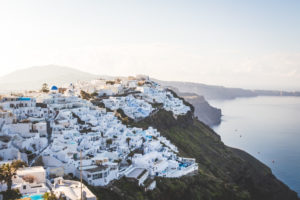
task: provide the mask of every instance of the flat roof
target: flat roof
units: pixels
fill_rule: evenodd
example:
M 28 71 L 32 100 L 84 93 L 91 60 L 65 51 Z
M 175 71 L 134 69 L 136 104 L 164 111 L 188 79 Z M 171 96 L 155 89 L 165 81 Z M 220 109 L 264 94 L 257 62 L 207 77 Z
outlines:
M 81 195 L 81 186 L 80 182 L 76 181 L 67 180 L 63 180 L 63 184 L 57 184 L 53 189 L 55 194 L 57 192 L 62 192 L 68 197 L 74 199 L 79 199 Z M 85 193 L 86 191 L 86 197 L 88 198 L 92 198 L 96 196 L 83 184 L 81 185 L 83 186 L 82 189 Z
M 107 166 L 101 166 L 103 165 L 99 166 L 98 166 L 94 168 L 86 169 L 82 169 L 85 171 L 92 173 L 100 171 L 102 171 L 108 168 Z
M 20 168 L 16 171 L 19 172 L 43 172 L 46 170 L 41 166 L 38 166 L 34 167 L 30 167 Z
M 145 171 L 143 170 L 147 170 L 144 168 L 137 168 L 133 169 L 130 173 L 128 173 L 127 177 L 132 178 L 138 179 L 138 177 Z

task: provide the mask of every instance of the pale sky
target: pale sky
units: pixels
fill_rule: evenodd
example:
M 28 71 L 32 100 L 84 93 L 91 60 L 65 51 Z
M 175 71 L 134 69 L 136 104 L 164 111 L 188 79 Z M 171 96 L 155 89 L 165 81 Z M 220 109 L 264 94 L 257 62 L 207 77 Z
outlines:
M 0 76 L 4 75 L 18 69 L 34 66 L 53 64 L 72 67 L 93 73 L 105 75 L 128 75 L 145 74 L 164 80 L 189 81 L 233 87 L 300 90 L 300 0 L 235 0 L 180 1 L 174 0 L 104 0 L 0 0 Z

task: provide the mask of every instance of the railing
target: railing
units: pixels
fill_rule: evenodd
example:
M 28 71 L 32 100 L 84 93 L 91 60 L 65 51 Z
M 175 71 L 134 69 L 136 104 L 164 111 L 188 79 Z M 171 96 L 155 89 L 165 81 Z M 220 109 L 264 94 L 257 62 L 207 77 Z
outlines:
M 165 177 L 172 178 L 176 178 L 186 175 L 195 171 L 198 170 L 198 163 L 195 163 L 185 168 L 183 168 L 180 170 L 173 171 L 171 172 L 167 172 L 165 176 Z

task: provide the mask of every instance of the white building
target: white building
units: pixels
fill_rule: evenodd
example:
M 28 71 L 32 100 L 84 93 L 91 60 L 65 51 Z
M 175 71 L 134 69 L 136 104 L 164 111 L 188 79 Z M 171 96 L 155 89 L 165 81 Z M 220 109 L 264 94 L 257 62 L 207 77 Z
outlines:
M 35 112 L 36 106 L 36 101 L 34 98 L 26 97 L 5 97 L 1 99 L 0 104 L 3 110 L 6 110 L 10 111 L 17 116 L 17 118 L 21 120 L 26 118 L 28 116 Z
M 149 171 L 147 169 L 143 168 L 134 168 L 127 173 L 124 175 L 128 178 L 132 178 L 137 180 L 138 181 L 138 185 L 142 186 L 142 184 L 143 186 L 146 179 L 147 179 L 149 175 Z
M 40 167 L 33 167 L 21 168 L 17 170 L 16 174 L 13 178 L 13 183 L 12 187 L 13 189 L 17 189 L 23 194 L 42 194 L 49 191 L 49 189 L 46 185 L 46 172 L 43 167 L 39 166 Z
M 52 190 L 55 195 L 57 198 L 62 197 L 66 199 L 67 200 L 82 200 L 80 199 L 89 200 L 95 200 L 97 199 L 95 195 L 83 184 L 77 181 L 67 180 L 65 180 L 61 177 L 54 179 L 54 183 L 52 187 Z M 81 192 L 82 190 L 82 194 Z
M 116 164 L 112 163 L 111 165 L 96 165 L 84 166 L 82 169 L 82 176 L 85 181 L 89 184 L 95 186 L 104 186 L 108 184 L 109 182 L 118 178 L 118 167 Z M 80 177 L 80 168 L 78 168 L 77 175 L 77 177 Z

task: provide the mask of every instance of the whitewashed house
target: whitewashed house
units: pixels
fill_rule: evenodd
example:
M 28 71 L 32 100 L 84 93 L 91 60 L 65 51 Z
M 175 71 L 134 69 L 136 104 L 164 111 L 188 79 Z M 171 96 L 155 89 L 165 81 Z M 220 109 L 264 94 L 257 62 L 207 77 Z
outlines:
M 128 178 L 131 178 L 137 180 L 138 184 L 138 185 L 143 186 L 145 181 L 148 177 L 149 175 L 149 171 L 147 169 L 143 168 L 132 168 L 132 170 L 131 170 L 124 175 Z
M 39 166 L 40 167 L 33 167 L 21 168 L 17 170 L 16 174 L 13 178 L 13 183 L 12 187 L 13 189 L 17 189 L 23 194 L 42 194 L 49 191 L 49 189 L 46 185 L 46 172 L 43 167 Z
M 96 196 L 83 184 L 77 181 L 67 180 L 65 180 L 61 177 L 54 179 L 54 183 L 52 186 L 52 190 L 54 194 L 57 198 L 61 198 L 60 197 L 67 199 L 65 200 L 83 200 L 81 199 L 88 200 L 97 200 Z
M 95 186 L 104 186 L 111 182 L 113 180 L 117 179 L 118 177 L 118 167 L 117 163 L 108 163 L 110 164 L 102 165 L 91 165 L 83 166 L 82 169 L 82 175 L 84 180 L 89 184 Z M 80 167 L 78 167 L 76 176 L 79 177 L 80 177 Z

